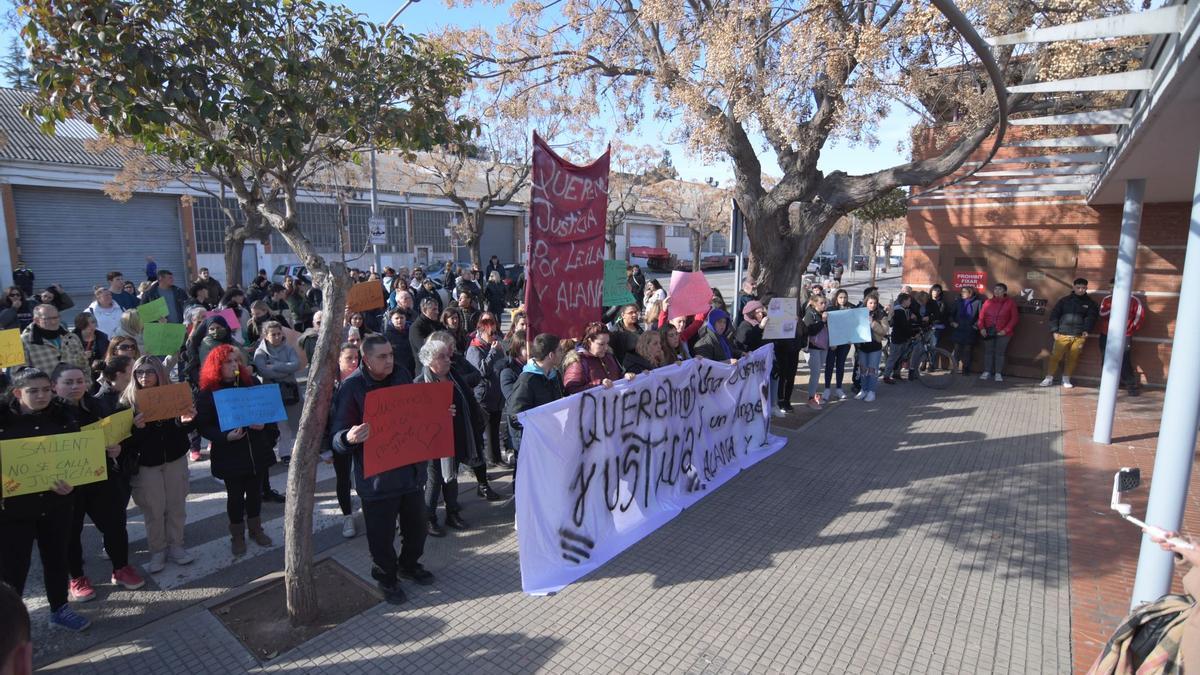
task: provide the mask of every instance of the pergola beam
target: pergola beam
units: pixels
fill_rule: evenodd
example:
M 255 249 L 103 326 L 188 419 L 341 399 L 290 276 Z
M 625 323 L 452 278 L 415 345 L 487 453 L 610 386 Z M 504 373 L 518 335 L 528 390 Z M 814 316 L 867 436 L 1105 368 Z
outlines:
M 1046 155 L 1000 158 L 993 158 L 988 164 L 1007 164 L 1028 163 L 1032 164 L 1085 163 L 1103 163 L 1107 156 L 1107 151 L 1083 153 L 1066 153 L 1055 155 Z
M 1132 120 L 1133 108 L 1116 109 L 1093 111 L 1009 120 L 1011 124 L 1017 126 L 1048 125 L 1090 125 L 1127 124 Z
M 959 184 L 968 186 L 1007 185 L 1066 185 L 1083 188 L 1091 187 L 1090 177 L 1084 176 L 1047 176 L 1043 177 L 1029 177 L 998 179 L 965 181 Z
M 1175 6 L 1048 27 L 1029 30 L 985 39 L 989 45 L 994 46 L 1063 41 L 1177 33 L 1181 31 L 1186 15 L 1186 5 L 1180 4 Z
M 980 171 L 973 175 L 977 177 L 1022 176 L 1055 175 L 1084 175 L 1101 173 L 1103 164 L 1081 164 L 1072 166 L 1016 168 L 993 171 Z
M 1066 92 L 1147 90 L 1152 86 L 1153 72 L 1150 68 L 1131 71 L 1053 81 L 1017 85 L 1008 87 L 1009 93 L 1047 93 Z
M 1114 147 L 1117 142 L 1117 134 L 1113 133 L 1063 137 L 1058 137 L 1009 142 L 1006 147 Z

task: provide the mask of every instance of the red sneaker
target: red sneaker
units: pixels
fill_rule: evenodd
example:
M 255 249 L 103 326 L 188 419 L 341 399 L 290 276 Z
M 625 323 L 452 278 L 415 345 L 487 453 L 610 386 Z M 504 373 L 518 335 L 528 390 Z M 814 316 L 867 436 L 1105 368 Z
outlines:
M 190 461 L 197 462 L 201 461 L 201 454 L 199 450 L 190 450 L 189 455 Z
M 95 592 L 87 576 L 80 576 L 82 577 L 72 578 L 69 583 L 69 596 L 72 601 L 81 602 L 86 602 L 95 598 Z
M 113 572 L 111 580 L 113 584 L 118 584 L 129 590 L 135 590 L 144 586 L 145 581 L 131 565 L 126 566 L 116 570 Z

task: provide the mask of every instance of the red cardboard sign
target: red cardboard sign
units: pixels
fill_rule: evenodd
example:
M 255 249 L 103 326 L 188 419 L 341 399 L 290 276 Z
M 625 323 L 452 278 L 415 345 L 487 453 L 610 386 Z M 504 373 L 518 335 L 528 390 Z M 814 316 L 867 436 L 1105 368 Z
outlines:
M 363 420 L 370 425 L 370 433 L 363 450 L 364 476 L 368 477 L 396 468 L 433 459 L 453 456 L 455 452 L 453 426 L 449 410 L 453 394 L 453 384 L 449 382 L 401 385 L 369 391 L 365 399 Z
M 981 292 L 986 290 L 987 282 L 987 272 L 983 270 L 976 270 L 972 271 L 955 271 L 953 275 L 953 289 L 960 289 L 966 287 L 974 288 Z
M 532 157 L 530 239 L 526 272 L 527 278 L 525 302 L 529 335 L 551 333 L 564 338 L 581 337 L 587 324 L 599 320 L 602 314 L 603 273 L 609 168 L 609 151 L 587 166 L 577 166 L 562 159 L 535 132 Z

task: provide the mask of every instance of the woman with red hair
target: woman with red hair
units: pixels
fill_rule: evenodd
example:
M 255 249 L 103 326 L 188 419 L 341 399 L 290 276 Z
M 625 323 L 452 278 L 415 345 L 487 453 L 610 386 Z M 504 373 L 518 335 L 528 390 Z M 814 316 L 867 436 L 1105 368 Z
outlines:
M 222 344 L 213 348 L 204 360 L 200 373 L 200 390 L 196 402 L 198 431 L 211 442 L 210 457 L 212 475 L 225 483 L 232 553 L 236 556 L 246 553 L 245 535 L 248 528 L 251 539 L 260 546 L 271 546 L 273 541 L 263 532 L 260 514 L 262 499 L 261 486 L 270 466 L 276 462 L 274 446 L 279 434 L 276 424 L 255 425 L 222 431 L 213 396 L 214 392 L 224 388 L 253 386 L 259 384 L 244 362 L 242 352 L 232 345 Z

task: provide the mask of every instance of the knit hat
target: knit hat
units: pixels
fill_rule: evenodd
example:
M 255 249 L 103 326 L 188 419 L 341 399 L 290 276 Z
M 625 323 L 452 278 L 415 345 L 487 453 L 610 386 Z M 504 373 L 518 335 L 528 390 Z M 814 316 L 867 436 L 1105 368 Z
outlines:
M 756 300 L 751 300 L 743 307 L 742 312 L 743 316 L 750 316 L 754 312 L 765 307 L 762 303 Z

